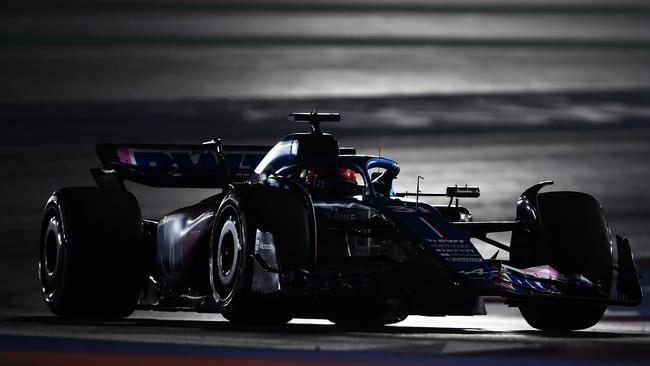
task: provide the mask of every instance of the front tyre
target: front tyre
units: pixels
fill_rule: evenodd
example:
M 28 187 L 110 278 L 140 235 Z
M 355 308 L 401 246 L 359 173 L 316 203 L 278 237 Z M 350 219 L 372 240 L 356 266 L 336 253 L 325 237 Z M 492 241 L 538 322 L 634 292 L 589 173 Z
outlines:
M 541 248 L 529 248 L 521 247 L 516 250 L 526 250 L 526 253 L 513 253 L 517 257 L 527 257 L 535 264 L 546 263 L 565 274 L 581 274 L 595 284 L 603 294 L 609 296 L 612 284 L 612 274 L 613 270 L 610 232 L 600 205 L 591 195 L 575 192 L 547 192 L 538 195 L 538 205 L 542 222 L 544 240 L 540 244 Z M 567 302 L 550 301 L 548 301 L 520 306 L 520 312 L 529 325 L 537 329 L 548 331 L 566 331 L 584 329 L 594 326 L 602 317 L 607 307 L 606 305 L 594 304 L 577 305 Z

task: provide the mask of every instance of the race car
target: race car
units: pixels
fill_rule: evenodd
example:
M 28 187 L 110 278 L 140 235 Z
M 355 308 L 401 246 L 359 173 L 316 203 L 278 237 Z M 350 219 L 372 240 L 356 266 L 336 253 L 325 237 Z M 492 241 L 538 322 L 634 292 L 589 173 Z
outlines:
M 213 312 L 237 323 L 282 324 L 294 318 L 322 318 L 338 324 L 374 326 L 400 322 L 409 315 L 437 316 L 486 314 L 483 296 L 501 297 L 507 306 L 517 307 L 529 325 L 540 330 L 565 331 L 589 328 L 601 319 L 608 305 L 637 306 L 643 298 L 639 278 L 628 239 L 616 235 L 617 262 L 614 266 L 610 233 L 601 205 L 589 194 L 568 191 L 540 192 L 550 181 L 538 183 L 525 190 L 517 200 L 513 221 L 473 221 L 471 212 L 458 201 L 480 196 L 479 187 L 453 186 L 440 193 L 396 192 L 392 185 L 401 170 L 397 162 L 381 156 L 358 155 L 355 149 L 342 147 L 332 135 L 321 132 L 320 123 L 340 121 L 339 113 L 291 113 L 290 120 L 309 123 L 310 132 L 287 135 L 272 147 L 223 145 L 219 140 L 193 145 L 97 144 L 100 167 L 90 170 L 98 187 L 69 187 L 55 191 L 45 206 L 40 235 L 39 276 L 45 303 L 57 316 L 90 319 L 112 319 L 130 316 L 136 309 Z M 214 188 L 214 194 L 197 203 L 154 218 L 143 218 L 136 197 L 126 189 L 125 180 L 154 187 Z M 482 257 L 474 245 L 479 240 L 509 253 L 509 260 Z M 449 205 L 434 205 L 423 202 L 424 197 L 448 197 Z M 487 236 L 497 232 L 512 232 L 508 245 Z

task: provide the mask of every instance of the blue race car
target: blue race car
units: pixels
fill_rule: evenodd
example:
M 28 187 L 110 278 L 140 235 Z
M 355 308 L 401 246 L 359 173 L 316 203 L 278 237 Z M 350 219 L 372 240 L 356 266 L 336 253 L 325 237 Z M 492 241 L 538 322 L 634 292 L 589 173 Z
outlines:
M 398 163 L 384 157 L 357 155 L 354 148 L 341 148 L 335 138 L 321 131 L 320 122 L 339 121 L 338 113 L 291 113 L 290 119 L 311 124 L 311 132 L 290 134 L 273 146 L 228 146 L 218 141 L 189 145 L 97 144 L 101 167 L 91 170 L 98 187 L 75 187 L 56 190 L 45 206 L 41 231 L 39 273 L 44 300 L 54 314 L 64 317 L 107 319 L 129 316 L 135 309 L 218 312 L 232 322 L 282 324 L 295 317 L 324 318 L 338 324 L 379 325 L 399 322 L 411 314 L 430 316 L 486 314 L 482 296 L 501 296 L 507 306 L 518 307 L 530 326 L 543 330 L 573 330 L 591 327 L 599 321 L 608 305 L 637 306 L 643 297 L 628 239 L 616 236 L 618 263 L 613 265 L 611 236 L 601 206 L 591 195 L 577 192 L 539 192 L 551 182 L 543 182 L 526 189 L 517 200 L 515 220 L 474 222 L 468 209 L 458 204 L 458 199 L 479 197 L 478 187 L 448 187 L 444 193 L 396 193 L 392 184 L 400 170 Z M 215 195 L 157 218 L 142 218 L 136 198 L 125 187 L 125 179 L 153 187 L 215 188 Z M 472 243 L 478 239 L 509 253 L 509 260 L 482 257 Z M 449 197 L 449 205 L 430 205 L 420 200 L 428 195 Z M 512 232 L 509 245 L 487 236 L 495 232 Z

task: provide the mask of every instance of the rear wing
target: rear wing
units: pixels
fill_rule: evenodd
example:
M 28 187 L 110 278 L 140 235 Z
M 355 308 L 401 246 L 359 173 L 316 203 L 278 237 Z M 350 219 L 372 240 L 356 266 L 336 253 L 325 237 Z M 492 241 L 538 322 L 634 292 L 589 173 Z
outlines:
M 271 148 L 270 146 L 238 145 L 223 145 L 223 155 L 227 164 L 229 172 L 229 177 L 231 182 L 243 182 L 249 179 L 254 172 L 254 170 Z
M 154 144 L 96 144 L 97 154 L 101 162 L 100 168 L 90 170 L 99 186 L 106 186 L 124 189 L 123 181 L 128 180 L 149 186 L 158 187 L 217 188 L 222 188 L 231 183 L 243 182 L 250 178 L 256 166 L 271 148 L 264 146 L 248 146 L 222 145 L 220 142 L 211 141 L 206 143 L 193 145 Z

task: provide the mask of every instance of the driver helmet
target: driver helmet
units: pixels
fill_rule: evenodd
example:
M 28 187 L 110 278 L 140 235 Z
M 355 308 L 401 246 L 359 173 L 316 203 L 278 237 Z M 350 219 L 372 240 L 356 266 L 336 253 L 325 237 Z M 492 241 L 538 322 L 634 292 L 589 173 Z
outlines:
M 313 191 L 325 193 L 344 195 L 355 195 L 357 190 L 356 172 L 352 169 L 343 167 L 316 167 L 307 169 L 305 173 L 305 181 L 308 187 Z

